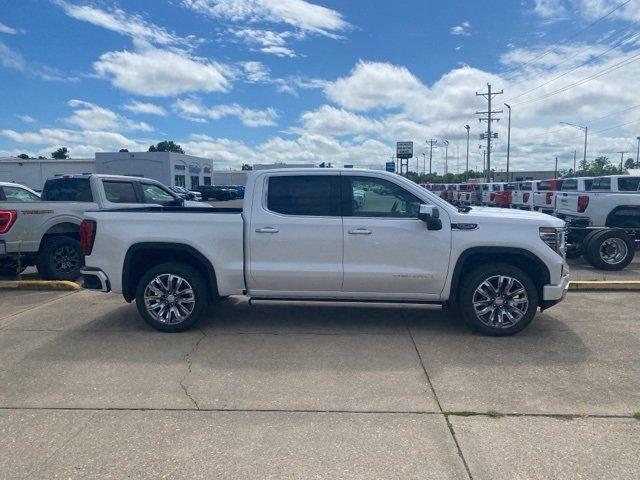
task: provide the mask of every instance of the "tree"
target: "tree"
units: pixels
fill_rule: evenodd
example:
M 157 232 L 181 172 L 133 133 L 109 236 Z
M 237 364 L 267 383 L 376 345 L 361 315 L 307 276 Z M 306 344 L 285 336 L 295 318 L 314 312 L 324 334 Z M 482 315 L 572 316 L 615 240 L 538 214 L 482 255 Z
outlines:
M 125 148 L 123 148 L 118 151 L 122 153 L 126 152 L 129 152 L 129 150 Z
M 624 168 L 628 170 L 629 169 L 634 169 L 635 167 L 635 161 L 633 158 L 629 158 L 625 161 L 624 166 Z
M 241 165 L 241 170 L 246 171 L 251 171 L 253 169 L 251 165 L 246 163 Z
M 168 152 L 179 153 L 184 154 L 185 153 L 181 146 L 177 144 L 173 141 L 162 141 L 155 145 L 150 145 L 148 152 Z
M 25 159 L 25 160 L 30 158 L 28 154 L 22 153 L 17 156 L 17 158 L 24 159 Z
M 55 159 L 65 159 L 69 158 L 69 152 L 67 148 L 68 147 L 62 147 L 51 153 L 51 157 Z
M 39 155 L 38 158 L 40 160 L 45 160 L 46 158 L 46 157 Z

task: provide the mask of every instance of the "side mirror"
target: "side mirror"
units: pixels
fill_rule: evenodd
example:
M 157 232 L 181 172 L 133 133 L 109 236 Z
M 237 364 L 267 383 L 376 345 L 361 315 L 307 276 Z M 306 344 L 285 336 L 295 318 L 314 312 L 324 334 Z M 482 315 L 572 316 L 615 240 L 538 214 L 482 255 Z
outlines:
M 436 206 L 432 205 L 421 204 L 420 207 L 418 218 L 425 223 L 428 230 L 434 230 L 434 231 L 442 229 L 442 222 L 439 217 L 440 217 L 439 209 Z

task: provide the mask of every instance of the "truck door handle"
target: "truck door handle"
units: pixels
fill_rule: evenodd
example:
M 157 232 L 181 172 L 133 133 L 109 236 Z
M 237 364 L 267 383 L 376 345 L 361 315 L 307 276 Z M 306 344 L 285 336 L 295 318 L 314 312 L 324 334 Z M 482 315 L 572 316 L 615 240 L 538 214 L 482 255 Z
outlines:
M 257 233 L 277 233 L 280 231 L 276 228 L 272 227 L 262 227 L 264 228 L 259 228 L 254 231 Z
M 372 232 L 369 230 L 365 228 L 356 228 L 358 229 L 350 230 L 348 232 L 349 234 L 354 235 L 370 235 Z

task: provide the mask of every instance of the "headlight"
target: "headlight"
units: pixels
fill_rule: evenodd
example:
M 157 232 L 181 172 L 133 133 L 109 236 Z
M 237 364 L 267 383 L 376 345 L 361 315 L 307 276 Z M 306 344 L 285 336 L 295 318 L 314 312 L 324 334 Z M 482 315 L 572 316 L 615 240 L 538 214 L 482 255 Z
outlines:
M 564 258 L 566 253 L 566 233 L 564 228 L 546 227 L 540 227 L 539 230 L 540 238 L 551 248 Z

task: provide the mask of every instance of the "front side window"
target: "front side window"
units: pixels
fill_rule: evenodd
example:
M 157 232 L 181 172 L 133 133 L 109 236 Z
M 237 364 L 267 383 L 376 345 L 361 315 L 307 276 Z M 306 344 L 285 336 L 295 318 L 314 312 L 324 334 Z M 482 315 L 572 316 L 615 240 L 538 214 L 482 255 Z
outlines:
M 109 181 L 103 181 L 103 184 L 106 197 L 109 202 L 116 203 L 139 203 L 135 192 L 135 188 L 133 182 Z
M 299 176 L 273 176 L 268 178 L 267 207 L 270 211 L 287 215 L 312 216 L 340 216 L 340 202 L 339 175 L 303 175 Z
M 1 187 L 4 191 L 6 201 L 11 202 L 31 202 L 40 201 L 39 197 L 26 190 L 22 188 L 10 186 Z
M 637 191 L 640 184 L 640 177 L 619 177 L 618 180 L 618 191 Z
M 592 189 L 593 190 L 610 190 L 611 188 L 611 178 L 609 177 L 600 177 L 593 180 Z
M 167 206 L 175 204 L 175 197 L 163 189 L 156 185 L 143 183 L 141 186 L 144 202 L 145 203 L 158 204 Z
M 422 201 L 417 197 L 396 184 L 384 179 L 369 177 L 342 176 L 346 186 L 342 197 L 351 200 L 351 204 L 345 203 L 344 212 L 345 216 L 368 217 L 411 218 L 417 218 Z

